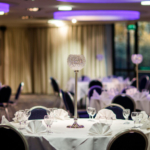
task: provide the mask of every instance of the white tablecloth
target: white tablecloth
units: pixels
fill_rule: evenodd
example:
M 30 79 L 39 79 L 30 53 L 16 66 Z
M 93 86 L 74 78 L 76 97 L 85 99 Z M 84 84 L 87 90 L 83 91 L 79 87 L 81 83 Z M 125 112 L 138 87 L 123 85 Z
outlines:
M 92 122 L 87 119 L 79 119 L 78 122 L 79 124 L 84 125 L 85 128 L 79 129 L 70 129 L 66 128 L 67 125 L 71 125 L 73 123 L 73 119 L 69 119 L 71 120 L 60 121 L 54 122 L 52 126 L 52 129 L 53 133 L 49 134 L 45 133 L 39 134 L 30 134 L 25 131 L 26 130 L 21 130 L 22 132 L 25 136 L 29 144 L 29 150 L 77 150 L 106 150 L 106 148 L 109 142 L 114 135 L 123 130 L 133 127 L 133 121 L 130 121 L 130 124 L 123 124 L 125 120 L 117 120 L 113 121 L 113 123 L 111 127 L 112 131 L 112 135 L 110 136 L 101 136 L 103 135 L 95 136 L 90 136 L 89 137 L 88 132 L 93 123 L 97 122 L 96 121 Z M 146 130 L 142 130 L 147 136 L 150 142 L 150 131 Z M 11 123 L 16 127 L 18 127 L 18 124 L 16 123 Z M 150 150 L 150 148 L 147 149 Z
M 101 109 L 105 107 L 110 104 L 111 104 L 113 98 L 110 98 L 100 97 L 100 99 L 92 99 L 91 97 L 90 103 L 90 107 L 92 107 L 96 108 L 97 113 L 100 109 Z M 150 114 L 150 94 L 149 96 L 148 94 L 147 99 L 143 100 L 135 100 L 136 108 L 137 109 L 143 110 L 144 111 L 148 114 Z M 135 98 L 133 97 L 132 97 L 133 99 Z
M 119 93 L 120 92 L 124 89 L 124 88 L 128 86 L 130 84 L 127 82 L 104 82 L 103 80 L 102 85 L 103 83 L 103 88 L 107 90 L 111 90 L 113 87 L 113 89 L 117 89 Z M 78 82 L 78 87 L 77 94 L 78 92 L 77 99 L 78 101 L 82 98 L 88 94 L 88 89 L 89 91 L 88 85 L 89 87 L 89 82 Z M 68 81 L 67 86 L 67 90 L 73 92 L 74 94 L 75 90 L 75 82 L 72 78 L 72 80 Z

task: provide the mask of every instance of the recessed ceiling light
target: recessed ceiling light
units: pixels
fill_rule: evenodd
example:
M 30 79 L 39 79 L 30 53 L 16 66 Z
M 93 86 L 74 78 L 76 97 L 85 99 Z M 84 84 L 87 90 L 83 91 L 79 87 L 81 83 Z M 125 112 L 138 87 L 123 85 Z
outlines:
M 56 25 L 58 27 L 64 26 L 65 24 L 63 21 L 59 20 L 48 20 L 48 23 Z
M 36 7 L 32 7 L 34 8 L 29 8 L 26 10 L 36 12 L 40 10 L 40 8 Z
M 4 15 L 4 11 L 0 11 L 0 15 Z
M 31 17 L 27 16 L 22 16 L 21 18 L 25 20 L 25 19 L 29 19 Z
M 60 6 L 59 5 L 58 10 L 65 10 L 63 11 L 68 10 L 72 10 L 72 7 L 70 6 Z
M 78 21 L 76 19 L 72 19 L 72 23 L 76 23 Z
M 142 0 L 141 5 L 150 5 L 150 1 L 143 1 Z

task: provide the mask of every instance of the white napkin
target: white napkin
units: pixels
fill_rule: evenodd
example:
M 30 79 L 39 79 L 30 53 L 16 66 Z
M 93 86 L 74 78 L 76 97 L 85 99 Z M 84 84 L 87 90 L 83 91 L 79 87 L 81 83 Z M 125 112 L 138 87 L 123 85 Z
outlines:
M 144 92 L 138 92 L 134 94 L 133 97 L 135 101 L 147 100 L 147 94 Z
M 116 118 L 116 116 L 113 111 L 112 111 L 108 109 L 101 109 L 96 116 L 95 119 L 99 120 L 100 119 L 111 119 L 111 117 L 114 121 Z
M 70 119 L 70 115 L 69 117 L 68 112 L 62 109 L 56 109 L 58 110 L 54 110 L 54 116 L 56 119 L 62 120 L 66 120 Z M 52 113 L 49 115 L 53 115 Z
M 142 115 L 143 115 L 142 118 L 141 123 L 143 123 L 147 121 L 148 120 L 148 116 L 145 111 L 141 111 Z
M 101 123 L 95 123 L 95 125 L 94 123 L 90 129 L 89 128 L 89 133 L 87 134 L 95 136 L 96 135 L 104 135 L 105 136 L 113 134 L 112 133 L 112 132 L 109 125 Z
M 96 90 L 95 91 L 94 89 L 93 94 L 91 98 L 92 99 L 100 99 L 100 95 L 98 94 Z
M 27 127 L 26 130 L 28 133 L 36 134 L 44 132 L 46 132 L 46 128 L 42 122 L 43 121 L 36 120 L 31 121 L 29 122 Z
M 2 117 L 1 124 L 11 125 L 11 123 L 6 119 L 4 115 Z
M 150 118 L 148 118 L 143 124 L 141 127 L 141 129 L 150 129 Z
M 19 122 L 27 120 L 27 116 L 24 115 L 26 114 L 22 113 L 24 112 L 18 111 L 14 114 L 15 116 L 13 119 L 15 123 L 19 123 Z

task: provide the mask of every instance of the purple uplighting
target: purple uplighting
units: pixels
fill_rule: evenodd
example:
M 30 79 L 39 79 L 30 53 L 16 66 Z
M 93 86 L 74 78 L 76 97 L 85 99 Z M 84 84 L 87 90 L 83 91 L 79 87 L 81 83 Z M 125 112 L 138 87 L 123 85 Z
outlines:
M 0 3 L 0 11 L 3 11 L 5 13 L 9 12 L 9 4 L 5 3 Z
M 67 2 L 78 3 L 135 3 L 143 1 L 141 0 L 56 0 L 59 1 Z
M 96 58 L 100 61 L 103 60 L 104 56 L 101 54 L 97 54 Z
M 140 13 L 137 11 L 120 10 L 84 10 L 80 11 L 63 11 L 55 12 L 54 15 L 54 19 L 66 20 L 70 20 L 75 19 L 78 21 L 106 21 L 129 20 L 136 20 L 140 18 Z

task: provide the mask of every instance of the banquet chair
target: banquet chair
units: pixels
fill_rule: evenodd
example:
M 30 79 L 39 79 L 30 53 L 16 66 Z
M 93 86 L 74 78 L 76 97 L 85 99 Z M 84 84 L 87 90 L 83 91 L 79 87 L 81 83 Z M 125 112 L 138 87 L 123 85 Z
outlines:
M 59 86 L 57 82 L 54 78 L 50 77 L 51 84 L 54 92 L 56 95 L 59 95 L 59 90 L 60 92 Z
M 129 86 L 125 88 L 120 92 L 122 93 L 126 93 L 126 90 L 134 88 L 132 89 L 136 89 L 135 88 L 134 86 Z
M 103 86 L 101 82 L 97 80 L 92 80 L 91 82 L 90 80 L 89 87 L 90 88 L 94 86 L 100 86 L 102 89 Z
M 123 131 L 122 131 L 117 134 L 112 138 L 107 146 L 107 150 L 147 150 L 148 146 L 148 140 L 145 134 L 142 132 L 138 130 L 132 129 L 128 129 Z
M 6 150 L 29 150 L 29 147 L 26 139 L 23 134 L 13 127 L 14 126 L 8 125 L 0 125 L 0 140 L 1 146 L 0 144 L 1 149 Z
M 122 94 L 115 96 L 112 101 L 112 103 L 118 104 L 122 106 L 126 109 L 130 109 L 130 114 L 129 118 L 131 118 L 131 113 L 135 111 L 136 109 L 136 105 L 133 99 L 129 96 L 125 94 Z
M 101 86 L 92 86 L 89 90 L 88 92 L 88 96 L 89 100 L 90 100 L 93 94 L 94 90 L 100 95 L 101 95 L 102 91 L 102 90 Z
M 33 120 L 44 119 L 44 116 L 47 115 L 47 108 L 43 106 L 34 106 L 36 107 L 32 107 L 31 110 L 30 108 L 31 114 L 29 118 L 29 120 Z
M 64 100 L 64 104 L 66 108 L 66 109 L 69 113 L 69 115 L 73 117 L 74 115 L 74 108 L 73 99 L 72 95 L 68 92 L 63 92 L 65 91 L 61 90 L 62 96 L 63 102 Z M 89 116 L 85 110 L 78 110 L 78 116 L 81 118 L 89 118 Z
M 11 94 L 11 88 L 8 86 L 4 86 L 6 87 L 2 87 L 0 91 L 0 108 L 4 108 L 8 121 L 9 119 L 10 121 L 9 117 L 8 104 Z
M 146 88 L 146 86 L 149 80 L 149 77 L 146 75 L 142 76 L 141 77 L 139 80 L 139 90 L 141 91 Z
M 107 109 L 111 110 L 116 114 L 116 118 L 119 119 L 124 119 L 123 114 L 124 107 L 122 107 L 122 106 L 118 104 L 113 104 L 113 103 L 109 105 L 103 108 L 103 109 Z
M 22 82 L 21 82 L 18 87 L 15 97 L 15 101 L 9 101 L 8 103 L 12 106 L 17 104 L 18 100 L 22 90 L 23 90 L 24 83 Z
M 136 78 L 133 78 L 131 82 L 130 86 L 136 87 Z

